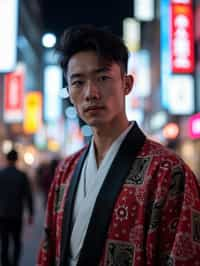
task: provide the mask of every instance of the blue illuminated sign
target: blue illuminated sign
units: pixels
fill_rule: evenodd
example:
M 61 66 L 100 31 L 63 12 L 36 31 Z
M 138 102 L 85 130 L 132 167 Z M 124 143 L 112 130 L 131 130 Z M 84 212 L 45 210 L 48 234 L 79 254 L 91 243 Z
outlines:
M 160 37 L 161 67 L 161 103 L 163 107 L 167 109 L 168 107 L 168 87 L 171 70 L 170 69 L 170 38 L 169 40 L 170 34 L 170 0 L 163 0 L 161 1 L 160 2 Z

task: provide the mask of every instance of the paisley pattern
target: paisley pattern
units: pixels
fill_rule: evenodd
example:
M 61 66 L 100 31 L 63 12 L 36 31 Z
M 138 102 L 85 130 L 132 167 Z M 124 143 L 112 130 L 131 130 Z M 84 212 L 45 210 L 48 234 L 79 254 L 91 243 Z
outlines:
M 161 266 L 174 266 L 174 261 L 172 257 L 167 256 L 163 256 L 161 259 Z
M 161 201 L 157 202 L 153 202 L 152 207 L 149 208 L 151 212 L 150 213 L 150 218 L 149 229 L 153 230 L 157 228 L 158 228 L 159 224 L 160 224 L 162 212 L 163 206 L 163 202 Z
M 132 266 L 133 259 L 134 255 L 134 248 L 130 243 L 126 243 L 118 241 L 109 241 L 107 247 L 107 258 L 106 265 L 109 266 Z
M 189 265 L 200 266 L 200 189 L 197 179 L 188 167 L 176 154 L 157 143 L 147 139 L 136 158 L 118 195 L 111 215 L 102 256 L 98 265 L 105 266 L 153 266 L 157 265 L 162 266 L 187 266 Z M 48 232 L 48 236 L 41 244 L 37 265 L 40 266 L 49 266 L 56 261 L 55 265 L 60 266 L 60 244 L 62 232 L 62 225 L 64 208 L 64 204 L 72 175 L 82 152 L 82 150 L 63 161 L 57 171 L 49 194 L 45 228 Z M 105 214 L 100 212 L 98 224 L 101 220 L 101 216 Z M 114 181 L 118 176 L 113 176 Z
M 182 168 L 178 167 L 177 167 L 172 170 L 172 181 L 169 192 L 171 196 L 178 196 L 178 194 L 183 193 L 184 190 L 185 178 L 184 172 Z
M 150 163 L 150 157 L 145 157 L 147 158 L 137 158 L 134 163 L 131 169 L 128 177 L 126 183 L 132 185 L 139 185 L 143 184 L 145 175 L 145 173 L 147 170 Z
M 199 244 L 200 244 L 200 212 L 194 211 L 192 211 L 192 237 L 193 241 Z

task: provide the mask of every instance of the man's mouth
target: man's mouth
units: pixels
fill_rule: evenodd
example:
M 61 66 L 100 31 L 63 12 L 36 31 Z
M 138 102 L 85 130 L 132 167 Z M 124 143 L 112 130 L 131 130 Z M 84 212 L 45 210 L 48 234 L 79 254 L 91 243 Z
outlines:
M 92 111 L 101 110 L 104 108 L 101 106 L 90 106 L 84 109 L 86 110 L 83 111 L 87 112 Z

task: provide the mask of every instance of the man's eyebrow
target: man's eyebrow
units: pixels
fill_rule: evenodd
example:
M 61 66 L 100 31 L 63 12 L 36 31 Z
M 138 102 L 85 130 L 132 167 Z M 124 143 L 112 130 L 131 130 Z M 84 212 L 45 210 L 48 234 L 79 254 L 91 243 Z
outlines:
M 110 71 L 110 67 L 108 66 L 104 66 L 106 67 L 103 67 L 92 70 L 92 73 L 96 74 L 104 72 Z M 82 73 L 73 73 L 72 75 L 71 73 L 70 80 L 71 80 L 75 78 L 79 78 L 84 77 L 84 74 Z
M 110 71 L 110 67 L 108 66 L 104 66 L 106 67 L 97 68 L 99 69 L 94 70 L 94 73 L 97 73 L 98 75 L 98 73 Z
M 83 77 L 84 75 L 80 73 L 75 73 L 71 75 L 70 78 L 70 79 Z

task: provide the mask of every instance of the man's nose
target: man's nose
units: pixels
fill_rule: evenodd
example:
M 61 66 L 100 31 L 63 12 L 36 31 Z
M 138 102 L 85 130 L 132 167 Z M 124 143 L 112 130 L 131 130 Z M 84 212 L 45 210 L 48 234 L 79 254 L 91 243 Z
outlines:
M 96 100 L 100 98 L 100 91 L 95 81 L 91 80 L 88 80 L 86 85 L 85 92 L 85 96 L 86 100 L 96 99 Z

